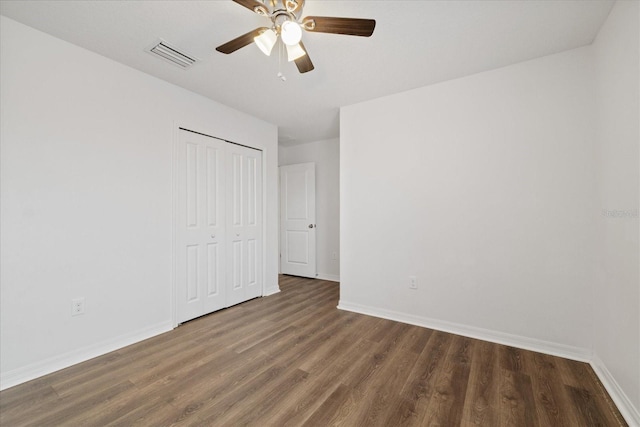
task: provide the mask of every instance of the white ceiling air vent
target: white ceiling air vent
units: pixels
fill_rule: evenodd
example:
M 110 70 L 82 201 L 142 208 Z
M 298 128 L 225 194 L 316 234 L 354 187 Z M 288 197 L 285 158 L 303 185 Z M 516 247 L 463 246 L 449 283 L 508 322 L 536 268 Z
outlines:
M 152 45 L 146 51 L 171 63 L 185 70 L 198 61 L 198 58 L 190 54 L 180 51 L 163 40 L 159 40 Z

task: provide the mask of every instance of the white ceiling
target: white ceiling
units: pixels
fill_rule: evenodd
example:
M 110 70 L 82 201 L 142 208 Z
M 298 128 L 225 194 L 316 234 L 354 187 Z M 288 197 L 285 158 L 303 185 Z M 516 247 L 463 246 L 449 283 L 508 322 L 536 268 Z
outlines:
M 283 62 L 282 70 L 288 81 L 283 82 L 277 78 L 278 56 L 265 57 L 253 44 L 230 55 L 218 53 L 215 47 L 257 27 L 268 25 L 266 19 L 229 0 L 197 1 L 0 1 L 0 13 L 10 18 L 277 125 L 281 145 L 288 145 L 337 137 L 339 133 L 339 107 L 423 86 L 488 70 L 590 44 L 606 18 L 614 0 L 386 1 L 333 1 L 307 0 L 303 15 L 373 18 L 378 22 L 373 37 L 367 38 L 305 32 L 303 40 L 316 69 L 308 73 L 300 75 L 294 64 Z M 188 70 L 183 70 L 144 52 L 158 37 L 202 60 Z

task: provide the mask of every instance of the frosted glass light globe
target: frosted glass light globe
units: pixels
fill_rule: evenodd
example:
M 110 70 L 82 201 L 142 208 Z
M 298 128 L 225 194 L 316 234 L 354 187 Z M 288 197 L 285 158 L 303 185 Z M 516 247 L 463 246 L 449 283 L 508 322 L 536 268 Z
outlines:
M 265 31 L 260 35 L 254 38 L 255 43 L 265 55 L 269 56 L 277 40 L 277 36 L 273 30 L 270 29 Z
M 300 58 L 306 54 L 305 50 L 298 44 L 296 45 L 286 45 L 287 52 L 288 56 L 288 61 L 290 62 Z
M 291 21 L 285 21 L 281 26 L 281 37 L 283 42 L 287 45 L 296 45 L 300 42 L 302 35 L 302 30 L 299 24 L 295 22 Z

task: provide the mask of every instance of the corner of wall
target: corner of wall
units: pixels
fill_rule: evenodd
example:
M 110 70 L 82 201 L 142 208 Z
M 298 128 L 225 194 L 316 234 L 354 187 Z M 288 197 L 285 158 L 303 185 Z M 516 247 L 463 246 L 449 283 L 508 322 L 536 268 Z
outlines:
M 640 321 L 639 256 L 638 233 L 639 155 L 640 126 L 638 120 L 640 104 L 640 84 L 637 76 L 640 71 L 640 3 L 616 1 L 591 47 L 593 52 L 597 108 L 596 122 L 598 215 L 602 209 L 599 222 L 596 281 L 593 291 L 594 297 L 592 342 L 593 348 L 592 367 L 615 403 L 629 424 L 640 426 Z
M 631 426 L 640 426 L 640 412 L 634 405 L 615 379 L 602 360 L 598 356 L 597 354 L 593 354 L 590 364 L 596 374 L 627 423 Z

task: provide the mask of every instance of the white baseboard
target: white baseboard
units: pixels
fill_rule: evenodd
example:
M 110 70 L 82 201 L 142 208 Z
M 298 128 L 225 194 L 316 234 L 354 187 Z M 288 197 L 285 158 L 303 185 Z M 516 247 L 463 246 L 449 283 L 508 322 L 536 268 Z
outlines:
M 338 308 L 344 310 L 428 328 L 482 340 L 538 352 L 589 363 L 604 386 L 627 423 L 632 427 L 640 427 L 640 413 L 619 385 L 598 356 L 593 354 L 591 350 L 506 333 L 419 316 L 346 302 L 340 300 Z
M 344 310 L 414 325 L 468 337 L 524 349 L 584 362 L 590 362 L 592 354 L 590 350 L 511 334 L 460 324 L 383 309 L 346 302 L 341 300 L 337 308 Z
M 14 386 L 51 373 L 105 354 L 144 340 L 168 331 L 173 329 L 171 320 L 153 326 L 136 331 L 86 347 L 68 352 L 64 354 L 56 356 L 19 368 L 0 374 L 0 391 Z
M 632 427 L 640 427 L 640 412 L 638 408 L 635 408 L 633 404 L 626 394 L 618 384 L 613 376 L 602 361 L 597 355 L 593 355 L 592 361 L 590 363 L 593 369 L 597 375 L 627 423 Z
M 266 289 L 263 295 L 264 297 L 279 293 L 280 291 L 279 287 L 275 287 L 275 288 Z
M 323 280 L 336 282 L 340 282 L 340 276 L 338 275 L 327 274 L 321 273 L 317 273 L 317 278 Z

